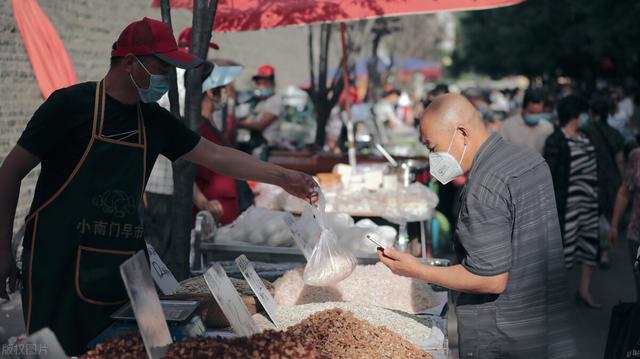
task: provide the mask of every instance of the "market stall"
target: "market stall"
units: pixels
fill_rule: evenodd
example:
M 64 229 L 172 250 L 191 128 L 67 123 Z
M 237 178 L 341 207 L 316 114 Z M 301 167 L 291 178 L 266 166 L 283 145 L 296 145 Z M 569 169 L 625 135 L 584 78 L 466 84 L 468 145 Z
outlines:
M 446 358 L 448 354 L 447 319 L 448 290 L 432 287 L 427 283 L 395 275 L 374 256 L 377 246 L 369 237 L 386 246 L 397 246 L 399 234 L 395 228 L 377 224 L 369 218 L 356 220 L 343 210 L 350 208 L 351 214 L 381 218 L 409 214 L 430 218 L 438 198 L 420 183 L 404 187 L 400 182 L 385 190 L 382 182 L 368 187 L 356 177 L 346 181 L 344 186 L 332 182 L 336 177 L 327 175 L 321 182 L 325 186 L 318 209 L 284 195 L 271 193 L 278 210 L 264 207 L 254 208 L 229 226 L 218 228 L 209 213 L 200 213 L 195 221 L 193 263 L 198 262 L 201 269 L 194 271 L 194 276 L 179 284 L 150 245 L 146 256 L 141 252 L 123 264 L 121 270 L 130 301 L 112 314 L 113 323 L 91 342 L 87 358 L 138 358 L 243 357 L 342 358 L 360 356 L 371 358 L 401 357 L 414 358 Z M 420 208 L 412 206 L 410 197 L 423 202 Z M 447 261 L 431 260 L 431 265 L 448 265 Z M 260 261 L 252 261 L 247 257 L 264 254 Z M 349 207 L 358 197 L 362 207 Z M 366 178 L 377 170 L 368 166 Z M 206 253 L 217 252 L 217 259 Z

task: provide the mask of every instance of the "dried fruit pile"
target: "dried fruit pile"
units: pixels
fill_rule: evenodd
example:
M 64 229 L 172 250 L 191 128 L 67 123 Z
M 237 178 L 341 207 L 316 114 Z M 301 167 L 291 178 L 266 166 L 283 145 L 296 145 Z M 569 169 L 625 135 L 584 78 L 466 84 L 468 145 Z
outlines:
M 98 344 L 96 348 L 86 353 L 85 359 L 105 359 L 110 358 L 133 359 L 146 359 L 147 356 L 141 336 L 137 333 L 131 333 L 112 338 L 106 342 Z
M 266 331 L 248 338 L 244 337 L 232 339 L 227 339 L 200 337 L 189 338 L 173 344 L 163 358 L 169 359 L 178 358 L 199 358 L 203 359 L 216 358 L 226 359 L 237 358 L 264 359 L 307 358 L 329 358 L 318 355 L 317 351 L 301 337 L 295 335 L 289 332 Z

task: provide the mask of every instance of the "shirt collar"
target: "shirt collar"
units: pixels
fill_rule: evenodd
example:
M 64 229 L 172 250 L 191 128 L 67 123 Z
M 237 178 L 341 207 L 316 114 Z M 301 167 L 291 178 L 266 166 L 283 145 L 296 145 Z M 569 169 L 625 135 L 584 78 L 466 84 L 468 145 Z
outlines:
M 503 141 L 502 137 L 496 133 L 492 133 L 488 139 L 481 145 L 473 160 L 471 169 L 469 173 L 469 178 L 480 165 L 483 162 L 493 153 L 495 148 Z

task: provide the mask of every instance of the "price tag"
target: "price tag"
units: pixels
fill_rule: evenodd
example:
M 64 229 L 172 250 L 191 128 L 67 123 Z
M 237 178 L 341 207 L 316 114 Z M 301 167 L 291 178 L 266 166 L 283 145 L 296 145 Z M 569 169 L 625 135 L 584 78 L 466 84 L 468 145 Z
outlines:
M 164 295 L 170 295 L 180 288 L 180 285 L 174 276 L 166 265 L 162 260 L 152 245 L 146 242 L 147 249 L 149 254 L 149 259 L 152 278 Z
M 233 330 L 238 334 L 242 336 L 250 336 L 260 332 L 260 330 L 251 316 L 237 291 L 229 279 L 222 266 L 218 263 L 213 263 L 211 267 L 205 272 L 204 277 L 205 281 L 216 301 L 230 323 Z
M 272 321 L 278 328 L 282 328 L 282 327 L 277 317 L 277 305 L 272 295 L 267 289 L 255 270 L 255 268 L 245 255 L 242 255 L 235 259 L 236 264 L 244 277 L 255 294 Z
M 298 228 L 297 222 L 295 218 L 290 213 L 286 213 L 283 219 L 287 225 L 289 229 L 296 244 L 303 254 L 307 262 L 313 251 L 313 245 L 309 244 L 305 239 Z
M 138 253 L 126 261 L 120 266 L 120 270 L 143 341 L 148 355 L 150 359 L 159 359 L 164 355 L 172 341 L 171 337 L 161 305 L 153 281 L 144 251 L 139 251 Z
M 21 346 L 17 358 L 27 358 L 31 359 L 40 358 L 65 358 L 67 357 L 56 336 L 49 328 L 43 328 L 26 338 L 23 344 L 14 344 Z

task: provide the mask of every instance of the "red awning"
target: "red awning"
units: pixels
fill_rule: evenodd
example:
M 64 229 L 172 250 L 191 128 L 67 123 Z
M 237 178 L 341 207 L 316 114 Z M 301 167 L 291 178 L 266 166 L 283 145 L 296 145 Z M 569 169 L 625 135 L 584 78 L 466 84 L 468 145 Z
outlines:
M 46 15 L 35 0 L 13 0 L 13 13 L 35 76 L 43 96 L 45 100 L 55 90 L 75 84 L 77 79 L 72 63 L 56 30 Z
M 215 23 L 215 32 L 233 32 L 266 29 L 277 27 L 327 22 L 333 22 L 390 16 L 395 16 L 430 13 L 444 11 L 478 10 L 513 5 L 525 0 L 219 0 Z M 192 9 L 193 0 L 170 0 L 171 7 Z M 152 0 L 152 6 L 160 7 L 160 0 Z

